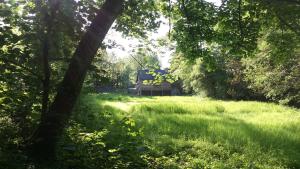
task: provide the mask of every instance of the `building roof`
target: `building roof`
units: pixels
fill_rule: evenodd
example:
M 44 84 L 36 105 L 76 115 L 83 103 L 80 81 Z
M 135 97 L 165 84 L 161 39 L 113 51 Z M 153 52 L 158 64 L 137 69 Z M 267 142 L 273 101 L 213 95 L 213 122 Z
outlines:
M 146 70 L 148 69 L 144 70 L 138 70 L 137 79 L 138 80 L 144 81 L 145 80 L 154 80 L 154 77 L 151 73 L 150 75 L 150 70 Z M 155 73 L 162 75 L 168 74 L 168 71 L 166 70 L 161 70 L 157 69 L 159 70 L 154 70 Z

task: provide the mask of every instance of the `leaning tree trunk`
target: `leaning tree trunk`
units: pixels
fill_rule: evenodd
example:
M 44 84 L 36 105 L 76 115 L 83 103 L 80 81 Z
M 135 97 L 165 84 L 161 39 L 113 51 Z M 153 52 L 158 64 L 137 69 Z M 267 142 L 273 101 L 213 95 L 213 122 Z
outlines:
M 102 7 L 98 12 L 87 31 L 82 38 L 70 62 L 70 64 L 54 100 L 49 109 L 48 113 L 42 115 L 43 117 L 36 131 L 32 137 L 29 146 L 30 156 L 37 160 L 45 161 L 53 160 L 55 157 L 55 150 L 58 140 L 61 135 L 66 124 L 71 115 L 72 110 L 79 95 L 87 70 L 91 63 L 98 49 L 106 35 L 112 24 L 120 13 L 121 13 L 122 9 L 123 0 L 106 0 Z

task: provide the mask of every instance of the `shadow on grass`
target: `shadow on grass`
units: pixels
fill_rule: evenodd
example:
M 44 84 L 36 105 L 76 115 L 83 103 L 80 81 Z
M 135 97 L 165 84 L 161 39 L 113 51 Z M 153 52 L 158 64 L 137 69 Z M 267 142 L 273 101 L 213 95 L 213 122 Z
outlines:
M 166 143 L 158 141 L 162 138 L 172 140 L 172 139 L 195 140 L 207 140 L 212 143 L 217 143 L 228 144 L 230 151 L 244 151 L 247 146 L 247 151 L 253 151 L 252 153 L 257 153 L 254 149 L 258 147 L 261 152 L 271 155 L 275 158 L 284 162 L 290 168 L 300 168 L 300 148 L 299 135 L 299 130 L 291 130 L 292 127 L 279 128 L 267 126 L 260 126 L 248 123 L 242 120 L 220 113 L 207 113 L 196 115 L 187 111 L 185 112 L 180 108 L 176 111 L 172 111 L 172 113 L 163 113 L 158 110 L 159 108 L 154 107 L 150 108 L 147 105 L 142 107 L 142 109 L 134 109 L 134 111 L 143 111 L 139 113 L 135 112 L 137 114 L 135 118 L 140 127 L 144 127 L 145 134 L 153 141 L 160 142 L 158 146 L 163 148 L 169 146 L 170 142 Z M 170 153 L 167 149 L 166 151 L 166 156 Z M 252 150 L 251 149 L 252 144 L 254 146 Z
M 242 155 L 247 151 L 253 154 L 253 158 L 262 163 L 269 163 L 268 159 L 259 159 L 260 153 L 264 153 L 265 156 L 272 156 L 272 158 L 282 162 L 289 168 L 300 168 L 300 144 L 298 135 L 299 129 L 293 128 L 296 126 L 289 126 L 277 128 L 275 127 L 254 125 L 245 121 L 226 115 L 225 108 L 219 105 L 212 109 L 204 109 L 196 114 L 178 105 L 161 103 L 136 105 L 129 113 L 110 105 L 102 104 L 106 101 L 129 102 L 141 97 L 117 95 L 109 95 L 88 97 L 82 97 L 75 111 L 72 124 L 66 134 L 62 154 L 63 168 L 147 168 L 149 165 L 149 153 L 155 158 L 161 156 L 170 156 L 184 152 L 190 154 L 189 150 L 172 143 L 173 140 L 183 140 L 184 146 L 188 145 L 187 141 L 205 140 L 213 144 L 220 144 L 228 149 L 228 154 L 224 160 L 226 162 L 233 158 L 235 153 Z M 156 142 L 152 146 L 160 147 L 164 154 L 148 152 L 150 151 L 157 151 L 152 147 L 148 147 L 148 141 Z M 144 137 L 138 129 L 143 127 Z M 214 157 L 204 156 L 201 158 L 214 158 L 219 159 L 213 155 Z M 252 112 L 248 111 L 240 113 L 248 114 Z M 151 99 L 151 97 L 142 97 L 143 98 Z M 130 112 L 132 117 L 127 116 Z M 76 159 L 71 161 L 67 159 Z M 147 146 L 143 145 L 147 142 Z M 256 152 L 257 148 L 260 152 Z
M 127 116 L 120 117 L 116 115 L 121 113 L 126 114 L 122 110 L 108 105 L 103 105 L 97 100 L 92 97 L 86 96 L 88 97 L 82 97 L 74 112 L 73 118 L 60 146 L 60 168 L 72 168 L 76 169 L 83 168 L 87 169 L 90 168 L 146 168 L 148 164 L 145 158 L 144 158 L 147 148 L 142 142 L 143 141 L 140 130 L 138 130 L 133 119 Z

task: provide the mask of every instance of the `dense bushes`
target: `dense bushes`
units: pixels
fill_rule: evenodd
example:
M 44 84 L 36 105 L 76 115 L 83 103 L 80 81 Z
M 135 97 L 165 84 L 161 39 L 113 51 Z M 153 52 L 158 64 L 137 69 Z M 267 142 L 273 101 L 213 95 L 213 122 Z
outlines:
M 300 63 L 299 38 L 291 33 L 287 32 L 282 32 L 278 35 L 278 32 L 274 32 L 265 35 L 260 41 L 260 46 L 254 57 L 245 59 L 243 59 L 243 65 L 245 65 L 244 74 L 245 74 L 245 78 L 249 84 L 248 87 L 262 94 L 271 100 L 280 102 L 281 103 L 295 106 L 300 107 Z M 276 37 L 273 36 L 277 35 Z
M 230 59 L 222 57 L 219 55 L 214 55 L 214 67 L 210 69 L 206 61 L 201 58 L 197 59 L 193 62 L 189 61 L 178 55 L 173 59 L 172 68 L 173 73 L 183 81 L 183 88 L 185 93 L 196 94 L 222 99 L 251 99 L 258 98 L 259 94 L 256 93 L 247 88 L 247 83 L 244 78 L 244 72 L 243 74 L 244 67 L 239 59 Z
M 261 93 L 271 100 L 277 101 L 284 104 L 294 105 L 300 107 L 300 63 L 299 59 L 295 60 L 292 60 L 287 63 L 283 65 L 277 65 L 273 63 L 273 61 L 268 58 L 257 58 L 244 60 L 244 64 L 247 65 L 245 72 L 246 78 L 249 83 L 248 87 L 256 91 Z
M 204 59 L 199 58 L 192 62 L 185 59 L 179 55 L 175 56 L 172 63 L 173 69 L 173 73 L 179 77 L 183 82 L 183 88 L 186 93 L 198 94 L 221 99 L 242 99 L 269 100 L 298 107 L 300 106 L 300 61 L 299 52 L 298 54 L 295 48 L 290 57 L 283 60 L 277 60 L 279 56 L 274 56 L 273 50 L 270 50 L 269 52 L 258 50 L 253 57 L 239 59 L 239 58 L 214 57 L 215 61 L 215 69 L 209 69 L 207 64 Z

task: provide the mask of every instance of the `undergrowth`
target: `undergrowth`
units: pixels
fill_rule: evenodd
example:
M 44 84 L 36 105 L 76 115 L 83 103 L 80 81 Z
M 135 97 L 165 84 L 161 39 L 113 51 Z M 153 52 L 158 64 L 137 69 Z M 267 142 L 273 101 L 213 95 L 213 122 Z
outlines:
M 295 169 L 300 168 L 300 110 L 269 103 L 249 101 L 224 101 L 207 99 L 191 96 L 161 97 L 138 97 L 116 94 L 86 94 L 81 96 L 73 113 L 72 117 L 58 146 L 58 161 L 51 167 L 44 168 L 61 169 L 128 168 L 168 168 L 172 169 L 181 168 L 201 168 L 205 169 L 212 168 L 228 169 L 237 168 L 268 168 L 272 169 L 287 168 Z M 20 148 L 22 140 L 18 135 L 18 127 L 14 125 L 8 117 L 1 116 L 0 121 L 1 144 L 0 149 L 0 165 L 6 169 L 25 168 L 35 169 L 40 168 L 27 162 L 27 158 Z

